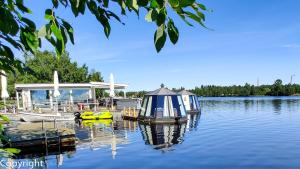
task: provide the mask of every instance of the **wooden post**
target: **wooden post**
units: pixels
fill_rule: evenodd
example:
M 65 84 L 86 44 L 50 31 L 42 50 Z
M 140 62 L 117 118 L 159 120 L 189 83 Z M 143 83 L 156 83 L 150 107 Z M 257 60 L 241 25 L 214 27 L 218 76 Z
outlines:
M 131 115 L 131 108 L 129 106 L 129 118 Z
M 56 119 L 54 119 L 54 128 L 56 129 L 57 128 L 56 123 Z

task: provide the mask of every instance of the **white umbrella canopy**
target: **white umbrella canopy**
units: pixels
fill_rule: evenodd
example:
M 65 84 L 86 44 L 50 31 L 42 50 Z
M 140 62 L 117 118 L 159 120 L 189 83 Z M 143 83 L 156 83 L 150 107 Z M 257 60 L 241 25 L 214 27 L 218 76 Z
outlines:
M 57 115 L 61 115 L 58 113 L 58 106 L 57 97 L 61 96 L 60 95 L 59 88 L 59 83 L 58 74 L 56 70 L 54 73 L 54 91 L 53 95 L 56 99 L 56 111 Z
M 9 96 L 7 89 L 7 77 L 4 75 L 6 75 L 5 71 L 1 70 L 1 88 L 2 86 L 1 91 L 1 98 L 4 99 L 8 98 Z
M 5 71 L 1 70 L 1 98 L 3 99 L 4 103 L 4 113 L 6 113 L 6 98 L 10 97 L 9 96 L 7 89 L 7 79 Z
M 59 87 L 59 83 L 58 74 L 56 70 L 54 73 L 54 92 L 53 96 L 56 97 L 60 96 Z
M 115 95 L 114 88 L 114 77 L 112 73 L 110 75 L 110 92 L 109 96 L 112 97 L 116 96 Z

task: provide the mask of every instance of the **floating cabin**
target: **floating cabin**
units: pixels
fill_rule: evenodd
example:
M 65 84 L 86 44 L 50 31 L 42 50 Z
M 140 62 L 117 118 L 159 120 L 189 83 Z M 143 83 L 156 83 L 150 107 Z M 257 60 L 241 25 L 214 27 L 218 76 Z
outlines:
M 194 94 L 188 91 L 184 90 L 183 90 L 178 93 L 178 94 L 182 96 L 183 100 L 187 113 L 199 113 L 201 111 L 199 102 L 198 97 Z
M 147 93 L 144 97 L 140 111 L 137 119 L 143 122 L 156 123 L 178 123 L 185 122 L 187 121 L 186 112 L 182 98 L 182 96 L 166 88 L 163 87 L 161 88 L 151 92 Z

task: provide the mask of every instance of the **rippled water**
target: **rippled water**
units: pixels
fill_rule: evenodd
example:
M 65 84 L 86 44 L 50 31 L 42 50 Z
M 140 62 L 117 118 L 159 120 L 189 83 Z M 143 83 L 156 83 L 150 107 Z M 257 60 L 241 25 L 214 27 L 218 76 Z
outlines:
M 229 98 L 200 98 L 201 102 L 202 110 L 201 116 L 197 115 L 189 116 L 189 123 L 180 125 L 147 125 L 135 123 L 127 121 L 117 121 L 112 128 L 100 123 L 93 127 L 75 126 L 77 135 L 80 140 L 75 150 L 63 153 L 63 157 L 55 155 L 38 158 L 47 162 L 49 168 L 55 168 L 61 163 L 60 168 L 133 168 L 146 169 L 159 168 L 199 168 L 208 169 L 212 168 L 216 169 L 225 168 L 278 168 L 282 169 L 291 168 L 300 168 L 300 97 L 241 97 L 237 98 L 233 97 Z

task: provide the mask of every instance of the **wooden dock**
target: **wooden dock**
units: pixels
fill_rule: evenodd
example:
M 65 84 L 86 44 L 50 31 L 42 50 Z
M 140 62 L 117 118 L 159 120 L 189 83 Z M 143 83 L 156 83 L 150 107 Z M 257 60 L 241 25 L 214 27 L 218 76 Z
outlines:
M 128 107 L 130 108 L 124 108 L 122 112 L 122 118 L 125 120 L 135 120 L 133 121 L 137 120 L 138 116 L 138 113 L 136 109 L 134 108 Z
M 72 129 L 64 127 L 62 124 L 58 124 L 51 122 L 44 122 L 40 123 L 23 123 L 16 126 L 10 126 L 5 128 L 4 132 L 4 136 L 7 137 L 7 141 L 2 144 L 6 147 L 10 147 L 20 149 L 22 154 L 37 152 L 44 154 L 51 154 L 51 152 L 61 152 L 64 150 L 74 150 L 76 142 L 75 131 Z

